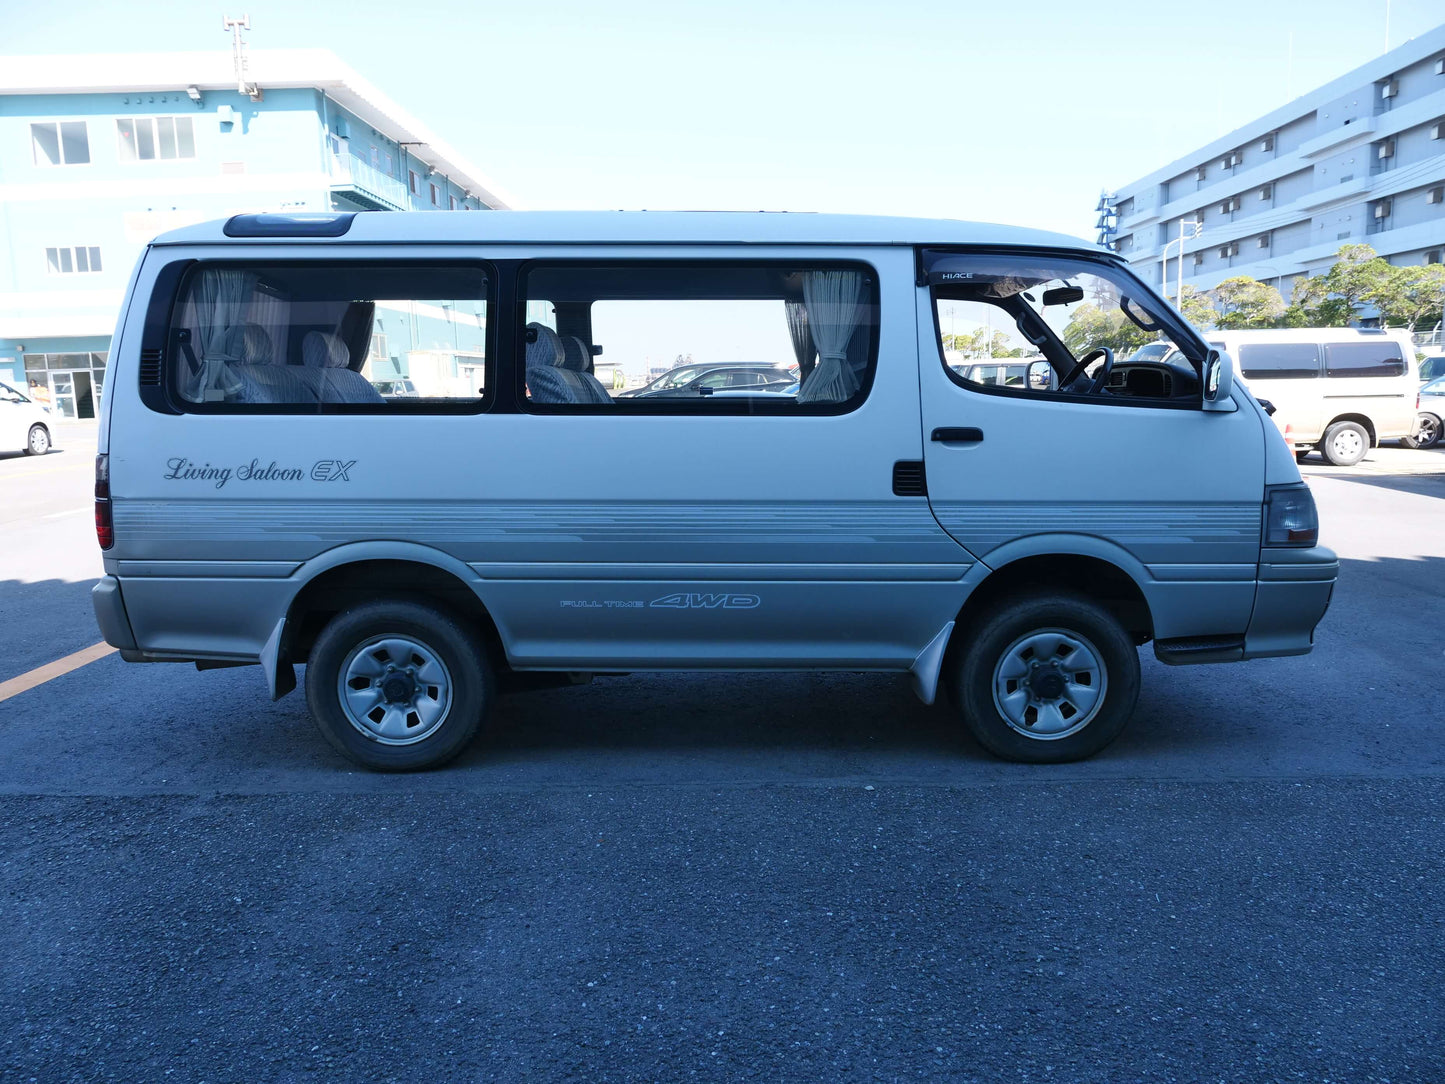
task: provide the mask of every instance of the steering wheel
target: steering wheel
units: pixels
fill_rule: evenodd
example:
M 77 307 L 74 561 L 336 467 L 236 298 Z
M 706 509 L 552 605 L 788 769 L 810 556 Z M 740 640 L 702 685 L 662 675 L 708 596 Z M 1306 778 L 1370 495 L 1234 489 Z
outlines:
M 1104 357 L 1104 363 L 1087 388 L 1082 390 L 1081 394 L 1097 394 L 1106 386 L 1115 361 L 1113 351 L 1107 347 L 1098 347 L 1085 354 L 1070 371 L 1060 385 L 1060 389 L 1067 389 L 1087 368 L 1095 360 L 1100 356 Z

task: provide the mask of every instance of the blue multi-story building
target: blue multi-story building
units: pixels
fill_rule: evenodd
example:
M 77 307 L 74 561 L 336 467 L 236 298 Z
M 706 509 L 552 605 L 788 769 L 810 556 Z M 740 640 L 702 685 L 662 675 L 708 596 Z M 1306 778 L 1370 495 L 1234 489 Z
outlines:
M 1247 275 L 1278 286 L 1287 298 L 1297 278 L 1327 270 L 1342 244 L 1367 243 L 1395 264 L 1440 263 L 1445 252 L 1445 25 L 1406 42 L 1349 73 L 1120 188 L 1099 203 L 1101 238 L 1153 282 L 1162 282 L 1165 257 L 1169 264 L 1167 292 L 1177 295 L 1181 246 L 1184 250 L 1183 282 L 1205 291 L 1232 276 Z
M 257 50 L 241 66 L 230 52 L 27 57 L 0 57 L 0 379 L 26 385 L 65 417 L 92 417 L 104 384 L 109 341 L 130 272 L 145 242 L 167 229 L 242 212 L 356 210 L 487 210 L 507 207 L 509 200 L 462 156 L 327 50 Z M 407 376 L 404 364 L 376 375 Z

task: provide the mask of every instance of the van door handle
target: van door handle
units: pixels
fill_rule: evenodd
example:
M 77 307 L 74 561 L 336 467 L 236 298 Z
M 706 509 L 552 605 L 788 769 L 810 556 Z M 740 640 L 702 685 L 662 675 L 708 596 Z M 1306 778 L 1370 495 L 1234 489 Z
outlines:
M 980 443 L 985 438 L 981 429 L 972 427 L 947 428 L 935 428 L 931 435 L 931 441 L 949 444 L 956 443 Z

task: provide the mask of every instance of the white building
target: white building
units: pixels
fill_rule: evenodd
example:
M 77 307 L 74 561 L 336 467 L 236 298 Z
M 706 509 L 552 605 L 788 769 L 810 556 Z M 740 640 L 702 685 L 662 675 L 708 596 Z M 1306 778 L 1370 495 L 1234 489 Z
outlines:
M 1395 265 L 1440 262 L 1445 245 L 1445 26 L 1441 26 L 1118 190 L 1108 201 L 1118 216 L 1117 231 L 1106 241 L 1150 281 L 1159 284 L 1166 245 L 1170 264 L 1168 294 L 1177 294 L 1180 223 L 1203 222 L 1201 236 L 1184 242 L 1184 281 L 1203 291 L 1232 276 L 1247 275 L 1278 286 L 1287 299 L 1297 277 L 1326 270 L 1344 243 L 1368 243 Z

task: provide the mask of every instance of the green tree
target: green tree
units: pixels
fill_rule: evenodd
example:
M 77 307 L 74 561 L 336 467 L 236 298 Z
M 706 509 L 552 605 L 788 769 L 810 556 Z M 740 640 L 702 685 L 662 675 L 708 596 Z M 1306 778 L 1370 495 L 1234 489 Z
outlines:
M 1291 296 L 1292 305 L 1301 311 L 1291 317 L 1306 319 L 1307 326 L 1326 327 L 1342 327 L 1355 317 L 1357 308 L 1371 301 L 1372 296 L 1383 288 L 1392 267 L 1367 244 L 1346 244 L 1336 253 L 1336 261 L 1323 276 L 1306 277 L 1297 281 Z
M 1221 329 L 1250 329 L 1275 327 L 1284 314 L 1286 307 L 1282 297 L 1277 289 L 1248 276 L 1237 276 L 1222 281 L 1210 293 L 1219 312 L 1217 326 Z
M 1024 356 L 1025 352 L 1022 348 L 1010 346 L 1008 337 L 1001 331 L 990 332 L 988 328 L 982 327 L 970 332 L 942 335 L 943 345 L 946 350 L 955 351 L 967 358 L 984 358 L 989 357 L 1004 358 Z
M 1188 323 L 1199 330 L 1208 330 L 1216 326 L 1218 315 L 1209 294 L 1198 290 L 1191 285 L 1185 284 L 1178 305 L 1178 309 Z
M 1303 277 L 1297 280 L 1292 290 L 1291 303 L 1281 322 L 1288 327 L 1346 327 L 1353 314 L 1353 306 L 1343 298 L 1331 296 L 1327 275 Z
M 1101 347 L 1109 347 L 1117 358 L 1122 359 L 1153 340 L 1154 334 L 1137 326 L 1118 307 L 1105 310 L 1093 304 L 1080 304 L 1071 314 L 1069 322 L 1060 337 L 1072 353 L 1078 357 L 1091 350 Z
M 1445 304 L 1445 264 L 1391 266 L 1381 280 L 1369 289 L 1364 298 L 1379 309 L 1385 325 L 1403 326 L 1412 331 L 1423 321 L 1433 323 L 1441 318 L 1442 308 Z

